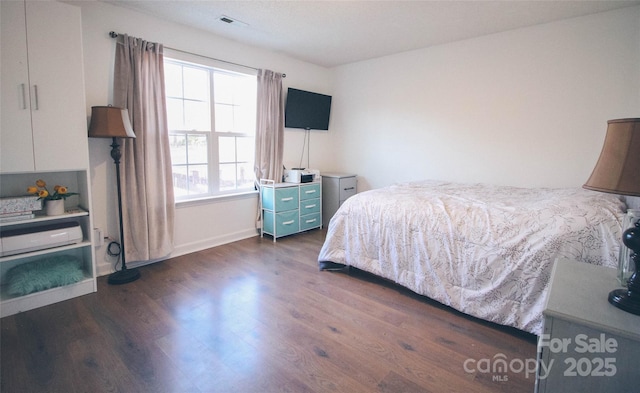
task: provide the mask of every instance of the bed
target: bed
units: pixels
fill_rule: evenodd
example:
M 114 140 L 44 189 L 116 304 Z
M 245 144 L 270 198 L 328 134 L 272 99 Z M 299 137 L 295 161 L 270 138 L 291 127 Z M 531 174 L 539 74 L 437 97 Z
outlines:
M 439 181 L 423 181 L 399 184 L 357 194 L 344 202 L 329 223 L 326 238 L 318 258 L 320 270 L 354 267 L 390 280 L 466 314 L 503 325 L 510 326 L 538 335 L 542 333 L 542 312 L 554 259 L 564 258 L 615 268 L 617 264 L 622 221 L 626 207 L 621 197 L 577 188 L 558 189 L 544 188 L 533 189 L 479 184 L 463 184 Z

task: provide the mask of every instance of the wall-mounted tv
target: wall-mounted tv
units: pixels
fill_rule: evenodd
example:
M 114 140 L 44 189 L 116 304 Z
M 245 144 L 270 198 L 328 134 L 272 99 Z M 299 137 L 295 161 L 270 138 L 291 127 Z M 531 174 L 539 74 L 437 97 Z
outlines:
M 285 107 L 285 127 L 290 128 L 295 128 L 319 130 L 328 130 L 332 96 L 326 95 L 292 88 L 288 88 L 288 92 Z

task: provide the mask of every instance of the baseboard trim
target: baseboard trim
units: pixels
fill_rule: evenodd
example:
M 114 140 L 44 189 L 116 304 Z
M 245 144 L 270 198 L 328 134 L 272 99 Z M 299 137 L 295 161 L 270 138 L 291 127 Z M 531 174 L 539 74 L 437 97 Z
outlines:
M 255 229 L 250 229 L 248 230 L 226 234 L 222 236 L 185 244 L 177 246 L 166 259 L 180 256 L 210 248 L 257 236 L 259 235 Z
M 210 248 L 257 236 L 259 235 L 255 228 L 243 231 L 227 234 L 213 238 L 193 242 L 177 246 L 168 256 L 153 260 L 147 261 L 127 262 L 127 267 L 133 268 L 147 265 L 168 259 L 196 252 Z M 96 266 L 98 276 L 102 276 L 107 275 L 113 272 L 111 264 L 107 263 L 101 263 Z

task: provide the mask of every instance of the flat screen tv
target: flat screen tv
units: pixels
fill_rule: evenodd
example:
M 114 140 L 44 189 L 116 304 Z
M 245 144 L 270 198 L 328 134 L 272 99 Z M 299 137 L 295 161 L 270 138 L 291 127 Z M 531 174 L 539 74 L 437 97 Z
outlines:
M 296 89 L 289 87 L 285 107 L 285 127 L 290 128 L 299 128 L 309 130 L 328 130 L 332 97 L 327 95 Z

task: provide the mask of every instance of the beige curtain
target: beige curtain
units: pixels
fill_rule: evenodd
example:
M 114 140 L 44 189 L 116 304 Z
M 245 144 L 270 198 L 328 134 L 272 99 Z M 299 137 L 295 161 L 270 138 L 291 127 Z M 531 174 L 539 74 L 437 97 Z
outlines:
M 267 70 L 258 70 L 257 101 L 257 116 L 255 146 L 255 165 L 254 170 L 257 182 L 261 179 L 268 179 L 282 182 L 283 168 L 284 122 L 284 100 L 282 88 L 282 74 Z
M 122 139 L 122 161 L 121 165 L 125 256 L 127 261 L 148 261 L 167 256 L 173 249 L 175 207 L 171 171 L 170 151 L 167 122 L 164 79 L 163 48 L 161 44 L 148 42 L 125 34 L 116 46 L 114 80 L 114 106 L 128 109 L 136 139 Z

